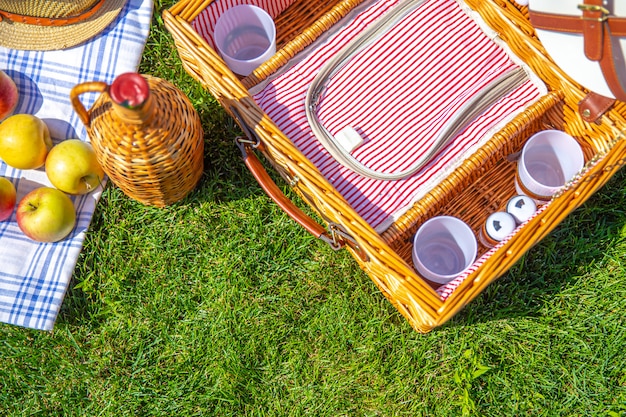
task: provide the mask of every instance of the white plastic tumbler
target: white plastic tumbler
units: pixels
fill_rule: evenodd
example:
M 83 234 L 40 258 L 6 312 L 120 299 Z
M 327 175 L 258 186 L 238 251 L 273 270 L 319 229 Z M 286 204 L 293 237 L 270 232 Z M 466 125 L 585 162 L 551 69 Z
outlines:
M 231 70 L 240 75 L 246 76 L 253 72 L 256 68 L 276 53 L 276 29 L 272 17 L 263 9 L 253 5 L 239 5 L 226 10 L 217 20 L 214 30 L 214 40 L 218 51 Z
M 543 130 L 530 137 L 524 146 L 517 167 L 517 174 L 515 180 L 516 191 L 520 194 L 524 194 L 539 202 L 544 202 L 550 200 L 554 194 L 577 174 L 584 167 L 584 156 L 580 146 L 573 137 L 559 130 Z
M 414 266 L 421 276 L 430 281 L 441 284 L 445 284 L 458 276 L 471 266 L 475 260 L 477 252 L 477 240 L 471 228 L 464 222 L 456 217 L 448 216 L 437 216 L 426 221 L 418 230 L 414 238 L 414 244 L 412 254 Z

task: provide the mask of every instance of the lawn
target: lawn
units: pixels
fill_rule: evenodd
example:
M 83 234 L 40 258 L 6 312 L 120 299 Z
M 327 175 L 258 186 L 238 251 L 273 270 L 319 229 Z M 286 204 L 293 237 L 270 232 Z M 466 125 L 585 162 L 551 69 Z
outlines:
M 422 416 L 626 416 L 626 210 L 625 175 L 621 170 L 608 184 L 523 257 L 521 261 L 446 324 L 425 335 L 417 333 L 389 303 L 346 251 L 336 252 L 304 231 L 268 198 L 247 171 L 232 140 L 240 130 L 213 99 L 182 68 L 169 33 L 164 28 L 159 13 L 175 1 L 155 1 L 154 23 L 140 70 L 173 82 L 190 97 L 202 120 L 205 131 L 205 172 L 196 190 L 184 200 L 164 209 L 142 206 L 109 184 L 102 195 L 54 331 L 42 332 L 0 324 L 0 416 Z M 307 210 L 285 183 L 272 171 L 281 189 Z

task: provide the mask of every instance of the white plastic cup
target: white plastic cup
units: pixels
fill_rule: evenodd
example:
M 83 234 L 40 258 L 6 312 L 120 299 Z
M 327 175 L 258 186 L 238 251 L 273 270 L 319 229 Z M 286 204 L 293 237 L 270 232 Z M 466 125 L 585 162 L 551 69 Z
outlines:
M 573 137 L 559 130 L 544 130 L 533 135 L 525 144 L 518 162 L 515 182 L 516 192 L 526 195 L 541 203 L 550 200 L 554 194 L 577 174 L 584 167 L 584 156 L 580 146 Z
M 477 252 L 477 240 L 471 228 L 464 222 L 456 217 L 448 216 L 437 216 L 428 220 L 420 227 L 415 235 L 412 254 L 414 266 L 421 276 L 430 281 L 441 284 L 445 284 L 457 277 L 474 263 Z
M 256 68 L 276 53 L 276 29 L 272 17 L 263 9 L 253 5 L 238 5 L 227 10 L 219 17 L 214 28 L 214 41 L 218 51 L 231 70 L 239 75 L 246 76 L 253 72 Z

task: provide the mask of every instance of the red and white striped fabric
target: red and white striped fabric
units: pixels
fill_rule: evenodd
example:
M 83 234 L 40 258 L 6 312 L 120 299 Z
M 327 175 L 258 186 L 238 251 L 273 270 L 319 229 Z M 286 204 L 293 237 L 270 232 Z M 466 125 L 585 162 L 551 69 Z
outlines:
M 357 54 L 330 81 L 318 107 L 318 118 L 333 135 L 347 126 L 355 128 L 365 139 L 364 143 L 352 152 L 353 156 L 370 168 L 389 173 L 401 171 L 412 165 L 436 138 L 436 134 L 474 94 L 499 76 L 520 67 L 510 55 L 487 34 L 481 30 L 480 25 L 465 13 L 460 0 L 429 0 L 410 14 L 367 49 Z M 493 132 L 545 93 L 545 87 L 534 77 L 504 97 L 469 125 L 432 161 L 412 177 L 397 181 L 383 181 L 363 177 L 340 165 L 326 150 L 312 133 L 306 117 L 304 105 L 308 87 L 324 64 L 367 27 L 398 4 L 402 0 L 371 0 L 369 5 L 330 38 L 319 42 L 302 53 L 286 71 L 280 73 L 266 84 L 253 96 L 260 106 L 370 225 L 382 232 L 415 201 L 448 175 L 468 156 L 482 145 Z M 212 47 L 212 30 L 219 15 L 228 8 L 240 4 L 254 4 L 263 8 L 275 18 L 295 0 L 216 0 L 207 7 L 192 24 Z M 481 266 L 507 239 L 483 255 L 464 274 L 436 290 L 443 300 L 447 299 L 468 275 Z
M 398 172 L 411 166 L 434 141 L 437 134 L 458 109 L 470 100 L 473 94 L 501 75 L 518 67 L 502 47 L 491 40 L 454 0 L 432 0 L 424 3 L 365 50 L 354 56 L 330 81 L 318 107 L 318 118 L 333 135 L 346 126 L 354 127 L 366 141 L 351 154 L 368 167 L 384 172 Z M 305 114 L 305 98 L 308 87 L 324 63 L 380 16 L 398 4 L 400 0 L 381 0 L 374 3 L 328 40 L 310 49 L 309 55 L 267 84 L 254 98 L 262 108 L 370 225 L 380 231 L 386 229 L 394 219 L 447 175 L 486 140 L 494 126 L 500 125 L 541 95 L 544 87 L 529 81 L 507 95 L 475 120 L 428 164 L 412 177 L 397 181 L 376 180 L 361 176 L 339 164 L 324 148 L 312 133 Z
M 192 26 L 207 42 L 211 47 L 215 49 L 213 41 L 213 32 L 216 21 L 221 14 L 228 9 L 234 6 L 244 4 L 250 4 L 258 6 L 268 12 L 272 18 L 276 18 L 279 14 L 291 5 L 296 0 L 216 0 L 207 6 L 192 22 Z

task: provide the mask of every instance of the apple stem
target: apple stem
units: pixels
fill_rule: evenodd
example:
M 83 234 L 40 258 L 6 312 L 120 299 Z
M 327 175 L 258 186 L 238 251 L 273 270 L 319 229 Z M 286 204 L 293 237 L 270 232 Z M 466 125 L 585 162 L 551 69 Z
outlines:
M 92 191 L 93 188 L 88 180 L 93 177 L 91 175 L 87 175 L 83 177 L 82 178 L 83 183 L 84 181 L 86 187 L 88 191 Z M 103 179 L 105 179 L 98 176 L 95 176 L 98 181 L 99 185 L 102 186 L 103 184 Z

